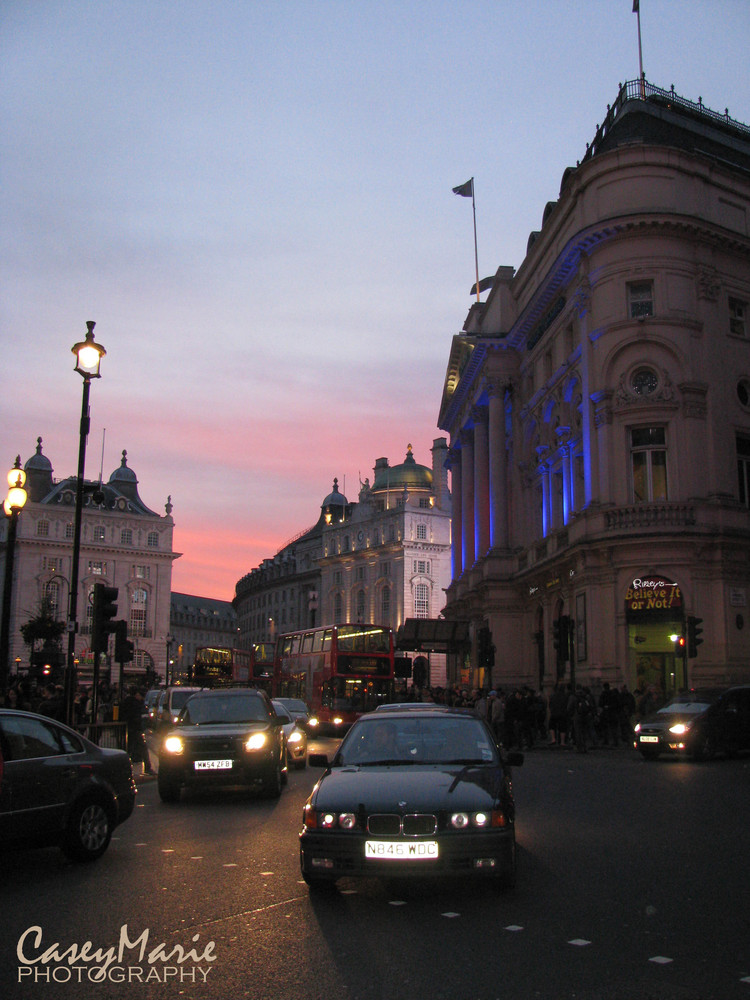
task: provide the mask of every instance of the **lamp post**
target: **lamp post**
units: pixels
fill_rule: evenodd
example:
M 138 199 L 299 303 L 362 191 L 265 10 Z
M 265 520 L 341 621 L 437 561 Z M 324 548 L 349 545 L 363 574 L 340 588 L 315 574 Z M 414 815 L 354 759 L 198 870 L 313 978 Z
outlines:
M 86 444 L 90 426 L 89 405 L 90 381 L 101 376 L 99 371 L 101 359 L 106 353 L 105 349 L 94 341 L 94 321 L 86 321 L 87 331 L 85 340 L 74 345 L 72 351 L 76 356 L 75 370 L 83 377 L 83 390 L 79 442 L 79 449 L 72 563 L 70 579 L 69 611 L 67 624 L 68 636 L 68 649 L 64 683 L 65 721 L 70 725 L 73 721 L 73 701 L 77 680 L 76 675 L 75 642 L 78 629 L 77 608 L 82 516 L 84 489 L 84 475 Z
M 0 628 L 0 693 L 5 691 L 10 672 L 9 660 L 10 644 L 10 623 L 14 560 L 18 516 L 27 501 L 27 493 L 24 487 L 27 476 L 21 466 L 19 455 L 7 478 L 9 489 L 3 508 L 8 520 L 5 560 L 5 568 L 1 623 Z
M 174 636 L 170 633 L 165 636 L 166 648 L 165 681 L 166 687 L 173 683 L 174 678 L 171 666 L 170 655 L 171 647 L 174 641 Z

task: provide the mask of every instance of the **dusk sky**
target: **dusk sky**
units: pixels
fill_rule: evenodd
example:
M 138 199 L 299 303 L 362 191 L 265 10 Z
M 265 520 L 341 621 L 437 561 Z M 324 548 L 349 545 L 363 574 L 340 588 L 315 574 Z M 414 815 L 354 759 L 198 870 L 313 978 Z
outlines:
M 59 480 L 76 472 L 82 384 L 70 349 L 94 319 L 96 340 L 106 348 L 101 379 L 92 383 L 86 477 L 97 478 L 101 462 L 107 480 L 126 449 L 144 503 L 161 514 L 170 495 L 175 519 L 173 590 L 229 600 L 238 579 L 315 521 L 335 476 L 351 501 L 381 455 L 400 464 L 411 442 L 416 461 L 429 466 L 449 348 L 470 306 L 475 261 L 471 203 L 450 190 L 475 176 L 480 277 L 523 261 L 530 231 L 540 228 L 545 204 L 557 198 L 563 170 L 582 158 L 621 82 L 638 78 L 638 33 L 631 0 L 422 0 L 275 0 L 2 0 L 0 7 L 0 319 L 4 374 L 0 405 L 0 458 L 10 469 L 17 453 L 25 463 L 39 438 Z M 750 124 L 749 0 L 640 0 L 644 71 L 648 81 Z

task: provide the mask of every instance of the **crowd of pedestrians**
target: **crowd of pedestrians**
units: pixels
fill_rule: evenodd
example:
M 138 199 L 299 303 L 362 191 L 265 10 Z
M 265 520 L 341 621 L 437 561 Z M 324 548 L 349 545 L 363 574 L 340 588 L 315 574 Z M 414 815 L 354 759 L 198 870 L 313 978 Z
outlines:
M 653 691 L 630 692 L 626 684 L 616 688 L 605 681 L 596 693 L 585 685 L 560 682 L 548 693 L 537 691 L 526 685 L 506 690 L 500 688 L 484 691 L 456 686 L 418 689 L 412 686 L 406 697 L 457 707 L 470 708 L 488 721 L 498 739 L 506 749 L 529 749 L 536 746 L 571 747 L 582 753 L 599 746 L 632 746 L 633 728 L 637 719 L 658 707 L 658 702 L 651 703 Z

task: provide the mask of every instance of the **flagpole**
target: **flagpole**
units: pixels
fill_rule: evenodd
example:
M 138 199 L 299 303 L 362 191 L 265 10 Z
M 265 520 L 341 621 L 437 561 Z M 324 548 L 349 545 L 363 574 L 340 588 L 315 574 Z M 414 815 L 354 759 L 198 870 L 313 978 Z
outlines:
M 640 0 L 633 0 L 633 10 L 637 15 L 638 44 L 639 56 L 640 84 L 641 98 L 645 101 L 645 80 L 643 66 L 641 30 L 640 13 Z
M 475 264 L 476 292 L 477 302 L 480 303 L 480 291 L 479 282 L 477 237 L 476 214 L 473 177 L 472 179 L 472 203 L 473 213 L 474 233 L 475 255 Z

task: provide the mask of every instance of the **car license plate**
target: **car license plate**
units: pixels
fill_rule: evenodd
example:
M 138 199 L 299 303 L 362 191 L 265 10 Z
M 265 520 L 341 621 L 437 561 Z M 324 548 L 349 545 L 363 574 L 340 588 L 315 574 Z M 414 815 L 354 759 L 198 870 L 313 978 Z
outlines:
M 644 743 L 659 743 L 659 737 L 657 736 L 639 735 L 639 742 Z
M 232 769 L 232 760 L 199 760 L 194 762 L 194 766 L 195 770 L 217 770 Z
M 365 844 L 365 854 L 367 859 L 382 860 L 388 861 L 393 860 L 433 860 L 438 858 L 438 843 L 434 841 L 424 841 L 413 843 L 368 840 Z

